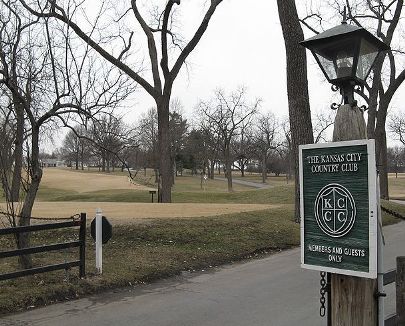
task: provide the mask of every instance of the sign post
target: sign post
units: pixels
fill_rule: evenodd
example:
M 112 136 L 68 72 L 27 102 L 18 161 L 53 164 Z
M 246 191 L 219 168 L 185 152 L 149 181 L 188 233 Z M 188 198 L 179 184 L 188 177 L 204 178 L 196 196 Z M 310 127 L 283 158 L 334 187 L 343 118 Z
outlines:
M 96 270 L 98 274 L 102 274 L 102 211 L 99 207 L 96 211 L 96 262 Z
M 111 239 L 112 235 L 112 226 L 106 217 L 102 216 L 102 212 L 99 207 L 96 211 L 96 216 L 91 223 L 90 228 L 92 238 L 95 240 L 96 246 L 96 269 L 98 274 L 102 274 L 102 245 L 107 243 Z

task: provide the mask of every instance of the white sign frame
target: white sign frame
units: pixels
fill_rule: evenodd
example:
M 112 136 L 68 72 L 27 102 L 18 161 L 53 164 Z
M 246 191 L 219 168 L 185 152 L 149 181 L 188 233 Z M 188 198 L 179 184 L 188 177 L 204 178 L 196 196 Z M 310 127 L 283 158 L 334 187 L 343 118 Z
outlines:
M 369 140 L 358 140 L 302 145 L 299 146 L 299 168 L 300 190 L 300 215 L 301 221 L 300 226 L 301 242 L 301 268 L 327 272 L 365 278 L 376 279 L 377 277 L 377 246 L 378 224 L 378 209 L 377 205 L 378 201 L 377 194 L 377 173 L 375 153 L 375 142 L 373 138 Z M 302 152 L 306 149 L 312 149 L 332 147 L 358 146 L 359 145 L 367 145 L 368 161 L 368 186 L 369 208 L 369 272 L 356 271 L 309 264 L 304 263 L 305 254 L 304 241 L 305 220 L 304 203 L 303 174 L 303 161 Z

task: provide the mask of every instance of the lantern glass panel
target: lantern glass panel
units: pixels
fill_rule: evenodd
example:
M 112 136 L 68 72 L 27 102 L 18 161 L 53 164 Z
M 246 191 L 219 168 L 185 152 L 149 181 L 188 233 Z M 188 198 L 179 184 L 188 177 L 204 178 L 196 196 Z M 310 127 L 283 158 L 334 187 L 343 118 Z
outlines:
M 377 47 L 366 40 L 362 39 L 360 48 L 359 57 L 356 74 L 356 76 L 362 80 L 365 80 L 368 75 L 373 64 L 379 52 L 379 51 Z
M 315 52 L 314 52 L 324 72 L 329 80 L 332 80 L 337 78 L 336 73 L 335 65 L 333 61 Z
M 318 46 L 313 50 L 330 82 L 335 79 L 346 78 L 353 76 L 353 65 L 355 54 L 356 48 L 356 39 L 350 38 L 351 39 L 343 40 L 341 39 L 333 41 L 327 42 L 324 44 Z

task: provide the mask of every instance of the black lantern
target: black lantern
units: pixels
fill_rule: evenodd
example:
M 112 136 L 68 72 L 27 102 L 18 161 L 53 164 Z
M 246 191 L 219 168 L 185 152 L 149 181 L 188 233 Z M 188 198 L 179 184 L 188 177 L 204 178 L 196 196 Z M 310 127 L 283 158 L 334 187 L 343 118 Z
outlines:
M 341 24 L 300 43 L 311 51 L 328 81 L 339 88 L 343 97 L 344 104 L 348 104 L 355 105 L 353 94 L 355 85 L 363 86 L 379 53 L 391 48 L 362 27 L 348 25 L 345 20 Z

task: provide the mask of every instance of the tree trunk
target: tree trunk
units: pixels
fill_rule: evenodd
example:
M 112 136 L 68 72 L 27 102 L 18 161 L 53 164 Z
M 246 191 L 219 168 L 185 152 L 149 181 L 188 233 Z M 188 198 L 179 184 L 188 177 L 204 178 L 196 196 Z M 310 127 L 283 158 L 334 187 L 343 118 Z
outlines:
M 101 171 L 104 172 L 106 171 L 106 162 L 105 153 L 106 152 L 102 151 L 102 158 L 101 167 Z
M 84 147 L 82 144 L 80 147 L 81 151 L 80 154 L 81 158 L 80 156 L 81 164 L 81 170 L 84 170 Z
M 211 169 L 210 167 L 211 172 L 210 179 L 214 180 L 215 168 L 215 160 L 211 160 L 210 163 L 210 165 Z
M 265 154 L 263 154 L 262 161 L 262 183 L 266 183 L 267 177 L 267 155 Z
M 385 127 L 386 121 L 385 117 L 381 114 L 377 114 L 377 121 L 375 130 L 376 152 L 377 165 L 379 170 L 380 182 L 380 194 L 381 198 L 385 199 L 389 199 L 388 182 L 387 154 L 386 133 Z M 379 110 L 383 111 L 388 104 L 380 100 Z
M 243 159 L 241 159 L 239 163 L 240 164 L 241 176 L 242 177 L 244 177 L 245 164 L 245 160 Z
M 106 172 L 109 173 L 110 173 L 111 160 L 110 155 L 109 153 L 106 153 Z
M 36 196 L 42 177 L 42 170 L 40 166 L 39 157 L 39 126 L 33 126 L 32 130 L 31 141 L 32 150 L 31 157 L 31 165 L 30 174 L 31 180 L 20 214 L 19 226 L 25 226 L 30 225 L 31 215 Z M 17 241 L 18 241 L 17 245 L 19 249 L 29 247 L 30 243 L 30 233 L 22 233 L 18 236 Z M 25 269 L 32 267 L 32 261 L 30 255 L 23 255 L 19 257 L 19 262 L 21 267 Z
M 287 71 L 287 85 L 289 112 L 289 118 L 293 149 L 293 158 L 295 162 L 295 218 L 298 222 L 300 218 L 300 191 L 298 167 L 298 145 L 303 144 L 313 143 L 313 133 L 308 92 L 308 88 L 306 60 L 306 53 L 304 48 L 298 43 L 304 39 L 303 31 L 300 24 L 294 0 L 277 0 L 279 17 L 283 33 L 286 51 Z
M 336 274 L 332 274 L 331 280 L 332 302 L 331 307 L 332 325 L 341 326 L 372 326 L 377 324 L 377 301 L 374 296 L 376 292 L 377 286 L 376 280 Z M 339 108 L 336 116 L 334 125 L 333 138 L 333 142 L 360 139 L 366 139 L 366 127 L 362 111 L 356 107 L 353 108 L 349 105 L 344 105 Z
M 79 155 L 80 154 L 76 153 L 75 158 L 75 170 L 78 170 L 79 168 Z
M 171 201 L 172 172 L 170 139 L 169 122 L 169 108 L 170 94 L 166 94 L 161 96 L 156 100 L 158 115 L 158 137 L 159 159 L 159 172 L 161 176 L 161 182 L 162 186 L 161 191 L 161 202 L 166 203 L 170 203 Z
M 386 134 L 385 127 L 384 130 L 382 134 L 383 135 L 377 142 L 380 147 L 377 166 L 378 165 L 380 180 L 380 197 L 387 200 L 389 199 L 388 169 L 387 162 L 387 153 Z
M 225 172 L 225 176 L 227 180 L 228 188 L 228 192 L 233 192 L 232 177 L 232 170 L 231 168 L 232 164 L 230 158 L 230 150 L 228 146 L 225 150 L 225 166 L 226 170 Z
M 375 139 L 375 128 L 377 116 L 378 100 L 379 94 L 379 90 L 381 86 L 381 73 L 384 60 L 384 56 L 379 56 L 377 57 L 373 67 L 373 74 L 374 76 L 371 89 L 369 96 L 368 109 L 367 115 L 368 119 L 367 124 L 367 135 L 368 139 Z
M 158 185 L 159 181 L 159 171 L 158 169 L 154 169 L 155 177 L 155 183 L 157 183 Z M 146 174 L 146 169 L 145 171 L 145 176 Z
M 387 159 L 386 136 L 385 126 L 386 122 L 386 116 L 389 104 L 392 98 L 393 97 L 385 97 L 379 98 L 379 90 L 381 86 L 381 73 L 385 56 L 378 56 L 374 65 L 374 77 L 370 95 L 368 114 L 367 135 L 369 139 L 375 139 L 376 143 L 376 157 L 380 178 L 380 196 L 385 199 L 389 199 L 388 182 Z
M 14 106 L 15 104 L 16 120 L 16 126 L 15 145 L 13 157 L 14 165 L 12 181 L 10 192 L 10 201 L 15 202 L 19 201 L 21 182 L 22 171 L 24 158 L 23 157 L 23 150 L 24 128 L 24 114 L 23 107 L 19 104 L 19 100 L 13 95 Z
M 172 165 L 172 185 L 176 184 L 175 183 L 175 179 L 177 175 L 177 169 L 176 160 L 174 159 L 171 161 L 173 162 Z
M 202 191 L 203 187 L 203 177 L 204 175 L 202 171 L 200 174 L 200 188 Z

